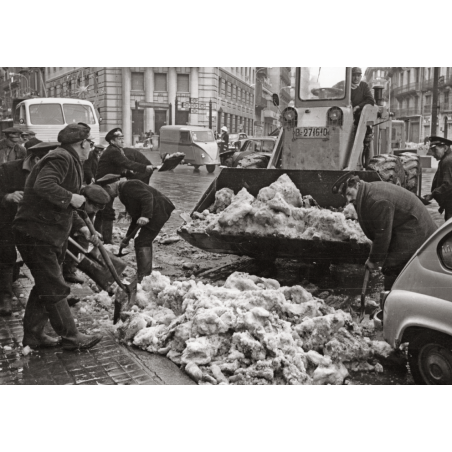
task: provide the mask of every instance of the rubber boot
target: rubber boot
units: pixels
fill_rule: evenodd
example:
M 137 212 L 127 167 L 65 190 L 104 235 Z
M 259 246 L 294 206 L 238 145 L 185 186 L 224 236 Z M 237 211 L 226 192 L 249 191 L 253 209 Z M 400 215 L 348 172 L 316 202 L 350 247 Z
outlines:
M 61 338 L 54 338 L 44 333 L 44 329 L 49 319 L 48 314 L 43 304 L 39 300 L 33 288 L 29 296 L 25 310 L 25 314 L 23 320 L 24 334 L 23 341 L 23 347 L 28 346 L 31 348 L 38 348 L 55 347 L 61 344 Z
M 113 223 L 113 221 L 111 220 L 103 220 L 102 225 L 102 233 L 104 244 L 112 244 Z
M 13 294 L 12 290 L 13 278 L 13 267 L 7 267 L 3 266 L 0 270 L 0 316 L 11 316 L 12 312 L 12 300 Z
M 152 272 L 153 250 L 152 246 L 150 247 L 144 247 L 136 248 L 137 274 L 137 282 L 141 282 L 144 277 L 150 275 Z
M 66 350 L 82 350 L 91 348 L 95 345 L 102 339 L 102 335 L 98 334 L 90 335 L 86 335 L 79 332 L 77 328 L 66 298 L 54 304 L 47 304 L 47 310 L 50 322 L 56 333 L 62 337 L 62 347 Z

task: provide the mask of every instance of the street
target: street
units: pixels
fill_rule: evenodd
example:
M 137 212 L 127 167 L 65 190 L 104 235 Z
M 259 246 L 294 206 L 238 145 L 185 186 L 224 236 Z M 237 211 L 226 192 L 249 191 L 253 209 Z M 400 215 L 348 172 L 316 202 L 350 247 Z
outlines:
M 29 292 L 33 284 L 28 270 L 23 267 L 21 276 L 15 286 L 14 312 L 12 318 L 0 317 L 0 384 L 195 384 L 192 380 L 171 361 L 161 356 L 145 352 L 133 346 L 119 343 L 105 326 L 106 313 L 87 313 L 75 308 L 80 328 L 88 333 L 102 331 L 105 337 L 97 346 L 85 352 L 73 353 L 55 349 L 42 350 L 24 355 L 21 345 L 22 333 L 21 321 Z M 154 269 L 171 278 L 183 281 L 195 278 L 206 283 L 221 285 L 232 272 L 237 271 L 273 278 L 283 285 L 290 286 L 300 284 L 314 286 L 312 294 L 323 299 L 335 300 L 334 308 L 349 309 L 350 305 L 356 303 L 362 282 L 362 270 L 353 265 L 340 268 L 332 268 L 330 274 L 318 276 L 312 270 L 295 261 L 277 260 L 274 269 L 263 268 L 252 259 L 228 255 L 210 254 L 196 248 L 181 240 L 167 244 L 159 243 L 159 236 L 154 244 Z M 198 200 L 218 174 L 218 168 L 214 174 L 210 174 L 203 168 L 195 172 L 191 166 L 181 165 L 172 172 L 154 173 L 150 183 L 175 202 L 176 209 L 160 234 L 160 238 L 173 237 L 182 221 L 178 215 L 184 212 L 190 213 Z M 411 377 L 404 369 L 392 369 L 390 365 L 383 373 L 365 372 L 352 372 L 348 384 L 413 384 Z M 382 289 L 380 276 L 371 279 L 369 298 L 378 303 L 378 293 Z M 114 239 L 116 245 L 125 233 L 127 226 L 124 216 L 120 214 L 120 219 L 116 224 Z M 77 301 L 91 292 L 87 285 L 72 287 L 73 297 Z M 128 266 L 125 273 L 129 276 L 135 272 L 135 260 L 133 247 L 125 258 Z M 433 172 L 423 172 L 423 193 L 427 193 L 433 176 Z M 433 202 L 428 211 L 439 225 L 443 222 Z M 158 152 L 143 151 L 154 164 L 160 163 Z M 117 199 L 114 207 L 120 212 L 124 209 Z M 204 276 L 197 278 L 193 275 L 205 272 Z M 375 338 L 381 339 L 381 332 L 377 332 Z

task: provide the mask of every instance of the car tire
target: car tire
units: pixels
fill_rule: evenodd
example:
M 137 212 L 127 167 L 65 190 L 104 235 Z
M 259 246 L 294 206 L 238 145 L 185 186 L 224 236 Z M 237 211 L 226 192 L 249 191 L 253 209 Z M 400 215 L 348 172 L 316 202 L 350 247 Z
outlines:
M 409 343 L 408 352 L 408 359 L 411 373 L 416 384 L 421 385 L 452 385 L 452 337 L 440 333 L 428 331 L 424 331 L 418 335 Z
M 215 171 L 216 165 L 206 165 L 207 172 L 209 173 L 213 173 Z

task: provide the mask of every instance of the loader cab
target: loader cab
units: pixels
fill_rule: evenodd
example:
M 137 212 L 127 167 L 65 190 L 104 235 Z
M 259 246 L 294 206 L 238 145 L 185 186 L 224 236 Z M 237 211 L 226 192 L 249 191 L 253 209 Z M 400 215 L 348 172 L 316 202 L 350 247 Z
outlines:
M 377 123 L 380 107 L 367 105 L 362 109 L 359 120 L 356 125 L 351 100 L 351 68 L 345 67 L 302 67 L 296 69 L 296 91 L 294 107 L 287 107 L 282 114 L 282 123 L 284 130 L 284 138 L 283 151 L 281 157 L 281 167 L 285 169 L 314 170 L 362 170 L 364 142 L 367 126 L 372 126 Z

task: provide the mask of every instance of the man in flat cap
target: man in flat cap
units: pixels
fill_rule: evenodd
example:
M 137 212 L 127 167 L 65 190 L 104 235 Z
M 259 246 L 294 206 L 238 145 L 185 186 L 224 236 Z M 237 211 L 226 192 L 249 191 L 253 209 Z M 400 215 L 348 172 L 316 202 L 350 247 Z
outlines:
M 126 235 L 130 236 L 137 226 L 141 226 L 140 232 L 134 242 L 136 255 L 137 269 L 137 278 L 139 283 L 146 276 L 151 274 L 152 270 L 153 251 L 152 246 L 153 241 L 169 218 L 175 207 L 173 203 L 164 195 L 154 188 L 138 180 L 119 181 L 119 175 L 110 174 L 105 176 L 96 182 L 102 185 L 112 199 L 118 196 L 120 200 L 124 205 L 128 214 L 131 216 L 132 220 Z
M 108 132 L 105 138 L 109 145 L 100 158 L 96 175 L 96 181 L 108 174 L 122 174 L 127 170 L 137 173 L 152 174 L 153 168 L 152 164 L 147 165 L 129 160 L 124 153 L 124 136 L 121 128 L 114 128 Z M 105 210 L 96 216 L 95 226 L 98 231 L 102 233 L 104 243 L 108 244 L 112 244 L 112 237 L 113 223 L 115 219 L 115 212 L 112 202 L 106 206 Z
M 424 205 L 414 194 L 399 186 L 382 181 L 369 183 L 361 180 L 358 176 L 351 173 L 340 177 L 346 179 L 339 189 L 339 191 L 349 203 L 353 203 L 357 213 L 359 223 L 364 233 L 372 242 L 371 251 L 365 265 L 371 270 L 376 269 L 378 264 L 382 264 L 382 270 L 385 290 L 390 290 L 398 275 L 420 246 L 436 231 L 437 227 Z
M 21 138 L 22 130 L 13 127 L 2 130 L 6 138 L 0 140 L 0 165 L 7 162 L 25 158 L 26 156 L 26 149 L 21 145 L 22 141 Z
M 351 97 L 351 100 L 354 113 L 360 112 L 364 107 L 366 105 L 376 105 L 371 91 L 367 83 L 362 80 L 362 73 L 361 68 L 355 66 L 352 70 Z
M 452 145 L 452 141 L 442 137 L 431 136 L 429 139 L 430 143 L 430 147 L 427 154 L 432 156 L 439 161 L 438 168 L 433 180 L 430 194 L 423 196 L 428 201 L 435 199 L 439 205 L 439 211 L 441 214 L 445 211 L 445 219 L 446 221 L 452 218 L 452 151 L 450 147 Z
M 0 165 L 0 316 L 6 316 L 11 315 L 11 301 L 13 296 L 12 287 L 13 280 L 15 279 L 17 254 L 15 245 L 14 234 L 12 227 L 14 218 L 17 212 L 18 204 L 22 200 L 23 196 L 26 179 L 37 162 L 47 154 L 51 150 L 59 146 L 59 143 L 45 143 L 30 149 L 30 155 L 26 158 L 8 162 Z
M 84 196 L 86 201 L 82 209 L 87 213 L 91 220 L 98 211 L 103 210 L 110 201 L 110 197 L 106 191 L 97 185 L 89 185 L 82 187 L 80 194 Z M 81 284 L 85 282 L 85 280 L 79 277 L 76 272 L 78 263 L 73 260 L 67 253 L 64 259 L 62 268 L 65 281 L 69 283 Z M 77 225 L 74 221 L 73 225 L 73 229 L 70 234 L 73 239 L 80 244 L 83 248 L 88 249 L 89 245 L 89 241 L 84 234 L 79 232 L 77 229 Z M 68 248 L 75 256 L 79 252 L 75 245 L 68 244 Z
M 81 123 L 67 125 L 58 135 L 59 147 L 49 153 L 35 165 L 27 179 L 23 196 L 13 225 L 16 245 L 25 263 L 31 271 L 35 284 L 30 293 L 25 312 L 23 346 L 42 347 L 55 345 L 55 340 L 44 334 L 44 328 L 48 320 L 57 334 L 62 337 L 63 349 L 74 350 L 91 348 L 101 340 L 101 335 L 85 335 L 78 331 L 67 301 L 70 289 L 64 280 L 61 267 L 71 229 L 78 229 L 95 245 L 99 243 L 97 236 L 91 236 L 88 228 L 76 212 L 87 200 L 80 194 L 83 178 L 82 161 L 88 157 L 89 149 L 88 141 L 90 129 L 87 125 Z

